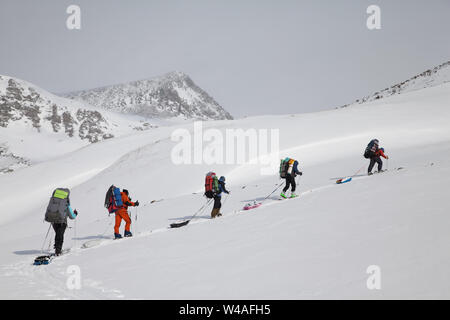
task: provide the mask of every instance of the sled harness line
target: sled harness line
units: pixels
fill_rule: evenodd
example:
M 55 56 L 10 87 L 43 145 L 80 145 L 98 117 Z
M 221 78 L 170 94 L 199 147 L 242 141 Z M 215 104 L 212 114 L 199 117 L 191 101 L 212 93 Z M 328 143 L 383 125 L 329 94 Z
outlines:
M 365 166 L 364 164 L 356 173 L 351 176 L 352 177 L 356 176 L 358 173 L 359 175 L 359 173 Z
M 191 218 L 183 222 L 179 223 L 173 223 L 169 226 L 172 228 L 176 228 L 181 227 L 186 225 L 198 215 L 199 213 L 203 212 L 212 201 L 214 199 L 208 199 L 206 203 L 199 209 L 198 210 Z
M 281 181 L 273 191 L 260 202 L 262 203 L 266 200 L 276 191 L 283 185 L 284 181 Z
M 205 210 L 207 206 L 211 203 L 213 199 L 208 199 L 208 200 L 189 220 L 191 220 L 200 213 L 204 211 L 204 208 Z

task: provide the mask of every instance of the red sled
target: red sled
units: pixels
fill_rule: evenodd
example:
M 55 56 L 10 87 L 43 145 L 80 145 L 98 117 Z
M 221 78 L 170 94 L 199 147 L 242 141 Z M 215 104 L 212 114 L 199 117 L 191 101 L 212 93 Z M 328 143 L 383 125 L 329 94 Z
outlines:
M 257 203 L 252 205 L 248 204 L 242 208 L 244 209 L 242 210 L 248 210 L 252 209 L 257 208 L 260 206 L 261 206 L 262 203 Z

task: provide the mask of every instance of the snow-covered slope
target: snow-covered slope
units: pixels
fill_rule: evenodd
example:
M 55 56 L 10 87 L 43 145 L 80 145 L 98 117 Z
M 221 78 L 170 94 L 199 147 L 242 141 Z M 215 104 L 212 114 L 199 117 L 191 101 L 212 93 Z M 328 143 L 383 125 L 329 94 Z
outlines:
M 40 161 L 72 151 L 89 144 L 152 127 L 151 123 L 146 123 L 143 118 L 115 114 L 104 110 L 98 109 L 87 104 L 56 96 L 28 82 L 0 74 L 0 172 L 7 172 L 34 162 Z
M 181 72 L 172 72 L 157 78 L 137 81 L 94 89 L 81 91 L 67 94 L 66 97 L 80 101 L 84 101 L 90 104 L 104 109 L 127 113 L 131 113 L 141 115 L 147 117 L 168 118 L 173 117 L 181 117 L 189 119 L 214 120 L 225 119 L 232 119 L 232 116 L 227 112 L 211 97 L 194 83 L 189 76 Z
M 200 299 L 403 298 L 450 298 L 450 254 L 448 250 L 450 221 L 447 186 L 450 182 L 450 83 L 434 87 L 394 96 L 362 105 L 311 114 L 255 117 L 240 120 L 205 122 L 204 127 L 224 130 L 233 128 L 280 129 L 280 158 L 289 155 L 299 160 L 304 174 L 299 180 L 299 199 L 278 201 L 278 191 L 268 198 L 260 208 L 245 212 L 240 209 L 249 201 L 265 199 L 280 183 L 277 174 L 260 176 L 260 165 L 174 165 L 171 160 L 171 152 L 175 144 L 169 137 L 175 128 L 163 127 L 90 145 L 72 154 L 0 177 L 0 207 L 9 208 L 0 215 L 0 298 L 71 299 L 111 298 Z M 72 251 L 43 268 L 30 265 L 43 246 L 45 251 L 51 243 L 43 241 L 49 224 L 42 222 L 49 195 L 54 187 L 71 187 L 71 203 L 81 214 L 66 232 L 65 247 Z M 103 206 L 105 190 L 113 183 L 129 190 L 133 200 L 139 200 L 142 206 L 130 209 L 134 238 L 112 241 L 114 217 L 109 217 Z M 179 229 L 167 229 L 170 223 L 191 217 L 205 202 L 202 193 L 204 174 L 211 170 L 226 176 L 231 195 L 223 199 L 222 218 L 209 220 L 210 206 L 188 225 Z M 388 172 L 370 177 L 357 175 L 351 183 L 335 185 L 336 178 L 366 171 L 367 161 L 361 156 L 368 140 L 377 137 L 389 156 Z M 369 290 L 366 285 L 369 276 L 366 271 L 370 265 L 380 266 L 382 290 Z M 69 266 L 80 266 L 82 286 L 80 290 L 69 290 L 66 286 Z M 96 247 L 81 249 L 83 243 L 95 239 L 106 240 Z M 190 124 L 183 124 L 184 128 L 192 129 Z M 117 152 L 105 154 L 112 149 Z
M 413 91 L 440 85 L 444 83 L 450 82 L 450 61 L 449 61 L 433 68 L 425 71 L 409 79 L 385 89 L 365 97 L 361 99 L 356 100 L 353 104 L 361 104 L 367 102 L 373 101 L 388 97 L 394 95 Z M 345 105 L 341 107 L 346 107 L 349 105 Z
M 77 137 L 82 140 L 87 140 L 90 142 L 95 142 L 113 137 L 112 130 L 107 121 L 99 111 L 87 108 L 86 104 L 76 103 L 70 100 L 57 97 L 24 81 L 5 76 L 0 76 L 0 126 L 6 128 L 13 123 L 16 124 L 21 121 L 21 125 L 34 128 L 38 132 L 42 132 L 64 133 L 69 137 Z

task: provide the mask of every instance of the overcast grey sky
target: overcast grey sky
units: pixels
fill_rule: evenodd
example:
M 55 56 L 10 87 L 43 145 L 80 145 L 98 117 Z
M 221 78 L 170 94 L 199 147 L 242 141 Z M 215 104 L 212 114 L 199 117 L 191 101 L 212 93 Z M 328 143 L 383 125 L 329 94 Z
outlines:
M 91 88 L 157 76 L 175 70 L 186 72 L 200 86 L 213 96 L 221 105 L 235 116 L 306 112 L 336 107 L 405 79 L 450 59 L 450 0 L 327 0 L 191 0 L 0 0 L 0 74 L 14 76 L 31 82 L 51 92 L 58 93 Z M 67 30 L 66 25 L 66 8 L 73 3 L 81 7 L 81 30 Z M 380 5 L 382 30 L 369 31 L 366 26 L 367 7 L 372 4 Z

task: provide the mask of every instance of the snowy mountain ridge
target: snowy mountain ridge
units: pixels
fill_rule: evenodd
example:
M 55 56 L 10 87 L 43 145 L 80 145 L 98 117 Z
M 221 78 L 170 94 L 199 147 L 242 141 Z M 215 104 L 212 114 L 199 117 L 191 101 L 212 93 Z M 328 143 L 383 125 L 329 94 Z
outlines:
M 115 114 L 106 110 L 98 109 L 86 103 L 56 96 L 28 82 L 10 76 L 0 75 L 0 173 L 8 173 L 22 167 L 30 165 L 36 161 L 40 161 L 72 151 L 92 143 L 98 142 L 129 133 L 153 128 L 154 126 L 146 122 L 141 118 Z
M 90 90 L 86 90 L 65 94 L 66 97 L 79 101 L 83 101 L 100 108 L 125 113 L 130 113 L 148 117 L 159 117 L 163 118 L 178 117 L 183 117 L 188 119 L 213 120 L 232 119 L 232 116 L 226 111 L 210 96 L 203 90 L 195 84 L 189 76 L 181 72 L 174 71 L 155 78 L 135 81 L 127 83 L 107 86 Z
M 58 97 L 27 82 L 7 76 L 0 75 L 0 127 L 6 128 L 13 123 L 17 124 L 19 123 L 25 127 L 33 128 L 38 132 L 43 132 L 64 133 L 69 137 L 77 137 L 82 140 L 86 140 L 92 143 L 113 137 L 111 126 L 101 112 L 83 104 Z
M 400 94 L 413 91 L 440 85 L 444 83 L 450 82 L 450 60 L 431 69 L 425 71 L 402 82 L 389 87 L 375 93 L 356 100 L 355 102 L 341 106 L 341 108 L 346 107 L 350 105 L 356 104 L 360 104 L 385 98 L 393 95 Z

